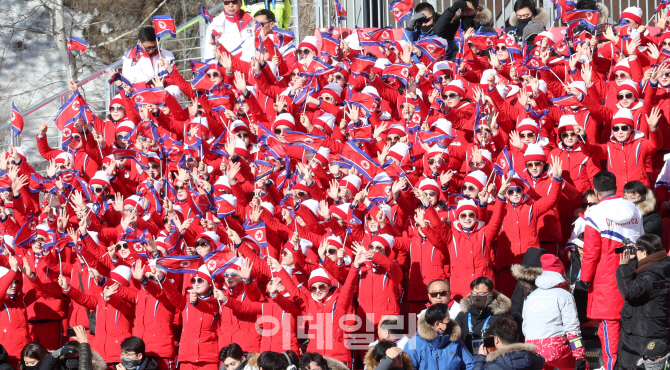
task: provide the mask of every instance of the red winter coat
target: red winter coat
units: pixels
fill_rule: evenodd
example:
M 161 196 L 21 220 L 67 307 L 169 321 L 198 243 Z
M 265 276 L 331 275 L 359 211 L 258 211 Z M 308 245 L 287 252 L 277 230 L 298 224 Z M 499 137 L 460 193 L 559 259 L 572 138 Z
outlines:
M 13 280 L 21 277 L 16 275 L 16 271 L 10 270 L 0 279 L 0 321 L 0 342 L 7 352 L 10 359 L 10 363 L 18 363 L 23 347 L 32 341 L 29 333 L 28 320 L 26 306 L 32 304 L 35 300 L 37 296 L 36 291 L 32 291 L 28 294 L 21 293 L 20 286 L 17 294 L 12 298 L 6 295 L 6 292 Z
M 418 229 L 413 228 L 411 232 L 412 236 L 410 240 L 402 238 L 396 238 L 394 249 L 403 250 L 408 253 L 411 262 L 409 272 L 407 298 L 410 301 L 419 302 L 427 300 L 426 292 L 428 284 L 435 279 L 449 279 L 449 257 L 445 255 L 446 249 L 444 244 L 436 246 L 426 237 L 422 237 Z
M 220 319 L 218 333 L 218 346 L 221 348 L 232 343 L 237 343 L 248 352 L 260 352 L 261 340 L 261 336 L 256 330 L 255 326 L 258 316 L 243 314 L 239 312 L 235 312 L 222 305 L 220 312 Z M 224 289 L 223 292 L 228 296 L 229 300 L 238 300 L 242 302 L 249 300 L 246 289 L 248 284 L 240 283 L 232 289 Z M 253 290 L 258 290 L 254 285 Z M 257 283 L 251 282 L 255 285 Z
M 396 315 L 400 314 L 399 302 L 403 275 L 398 262 L 392 260 L 388 257 L 379 253 L 375 253 L 371 263 L 376 266 L 373 267 L 369 265 L 361 266 L 359 272 L 358 301 L 359 303 L 358 314 L 362 319 L 367 314 L 369 319 L 376 325 L 384 315 Z
M 554 178 L 552 181 L 553 186 L 548 196 L 537 201 L 533 201 L 529 195 L 525 194 L 523 200 L 518 204 L 512 204 L 508 199 L 506 207 L 506 215 L 503 220 L 503 225 L 498 237 L 496 258 L 495 265 L 496 270 L 504 269 L 509 267 L 513 264 L 519 264 L 528 248 L 532 247 L 539 248 L 538 225 L 538 220 L 542 214 L 550 210 L 556 203 L 561 190 L 561 186 L 562 180 L 558 181 Z
M 581 195 L 586 191 L 593 188 L 592 180 L 595 174 L 600 171 L 599 164 L 584 152 L 582 143 L 576 145 L 571 148 L 566 148 L 559 142 L 558 147 L 552 150 L 548 159 L 548 163 L 552 163 L 553 158 L 557 157 L 561 159 L 562 163 L 563 177 L 566 181 L 574 186 Z
M 133 324 L 132 335 L 142 338 L 146 344 L 146 351 L 147 355 L 153 357 L 174 358 L 176 354 L 177 343 L 175 340 L 172 326 L 175 318 L 175 313 L 177 309 L 172 301 L 168 297 L 165 291 L 154 281 L 149 281 L 137 292 L 135 302 L 135 318 Z

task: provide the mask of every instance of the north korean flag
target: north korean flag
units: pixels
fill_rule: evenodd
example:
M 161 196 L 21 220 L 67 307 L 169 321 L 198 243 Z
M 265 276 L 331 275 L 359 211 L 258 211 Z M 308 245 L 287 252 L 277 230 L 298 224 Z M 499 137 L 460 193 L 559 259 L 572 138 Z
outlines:
M 141 89 L 134 92 L 131 96 L 131 98 L 137 107 L 142 104 L 152 104 L 160 106 L 164 106 L 166 93 L 163 87 L 152 87 L 154 88 Z
M 566 107 L 573 106 L 583 106 L 582 102 L 580 102 L 578 98 L 572 94 L 569 94 L 564 96 L 552 99 L 551 100 L 552 103 L 556 106 Z
M 339 0 L 335 0 L 336 8 L 336 14 L 338 23 L 344 20 L 347 20 L 347 13 L 346 11 L 341 4 Z
M 389 9 L 398 23 L 403 23 L 407 19 L 413 14 L 414 6 L 414 0 L 395 0 L 390 4 Z
M 20 135 L 24 127 L 24 120 L 22 116 L 12 101 L 12 109 L 11 122 L 12 128 L 16 136 Z
M 473 43 L 474 46 L 481 50 L 489 49 L 495 47 L 497 40 L 498 36 L 496 32 L 485 32 L 475 31 L 474 35 L 468 40 Z
M 213 18 L 210 14 L 202 5 L 203 4 L 199 4 L 200 13 L 204 20 L 207 25 L 210 24 L 213 20 Z
M 287 145 L 292 146 L 297 146 L 302 148 L 313 153 L 317 153 L 319 148 L 320 148 L 327 137 L 323 136 L 306 133 L 289 130 L 284 130 L 284 136 Z
M 342 146 L 342 151 L 339 158 L 344 162 L 356 168 L 360 175 L 370 181 L 381 171 L 381 166 L 366 153 L 359 148 L 357 146 L 353 141 L 348 141 Z
M 68 53 L 70 53 L 74 50 L 78 50 L 83 54 L 88 49 L 89 45 L 85 40 L 74 37 L 72 37 L 67 41 L 67 45 Z
M 60 131 L 64 131 L 65 127 L 70 123 L 74 123 L 77 119 L 81 117 L 82 112 L 81 110 L 80 95 L 78 91 L 76 91 L 61 108 L 60 112 L 58 114 L 55 119 L 55 123 Z
M 276 27 L 273 27 L 273 33 L 276 45 L 281 48 L 292 43 L 295 38 L 295 34 L 293 32 Z
M 353 56 L 353 60 L 350 66 L 351 72 L 356 75 L 361 74 L 369 78 L 369 74 L 374 66 L 376 58 L 366 56 L 361 54 L 357 54 Z
M 320 51 L 322 55 L 329 56 L 332 58 L 337 58 L 339 53 L 339 41 L 326 34 L 322 34 L 322 46 Z
M 395 63 L 388 66 L 383 70 L 382 74 L 382 78 L 392 78 L 396 79 L 402 83 L 403 85 L 408 86 L 408 80 L 410 76 L 409 68 L 410 70 L 410 64 L 400 63 Z
M 166 35 L 170 35 L 172 38 L 176 38 L 176 29 L 173 17 L 170 15 L 158 15 L 153 17 L 153 24 L 155 32 L 157 38 L 161 38 Z
M 199 255 L 187 256 L 172 256 L 160 257 L 155 260 L 156 266 L 168 272 L 180 274 L 197 274 L 199 267 L 203 264 L 203 260 Z
M 214 276 L 224 272 L 227 269 L 238 261 L 236 254 L 232 251 L 225 245 L 222 245 L 214 251 L 209 253 L 203 257 L 203 261 L 211 275 Z

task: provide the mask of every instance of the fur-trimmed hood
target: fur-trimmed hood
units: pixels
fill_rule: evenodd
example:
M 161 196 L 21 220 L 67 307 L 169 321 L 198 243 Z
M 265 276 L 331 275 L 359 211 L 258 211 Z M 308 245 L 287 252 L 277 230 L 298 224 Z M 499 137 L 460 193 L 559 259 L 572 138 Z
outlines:
M 336 359 L 328 357 L 325 357 L 328 367 L 331 370 L 348 370 L 349 368 L 342 362 Z
M 107 369 L 107 365 L 101 355 L 96 351 L 92 349 L 91 350 L 92 370 L 105 370 Z
M 512 275 L 518 280 L 535 281 L 536 278 L 542 274 L 543 270 L 541 267 L 524 266 L 520 264 L 513 264 L 511 268 Z
M 507 297 L 501 293 L 494 291 L 492 301 L 488 306 L 490 309 L 492 314 L 497 315 L 504 315 L 510 312 L 512 304 L 511 300 Z M 472 304 L 471 293 L 469 295 L 461 299 L 460 304 L 461 312 L 468 313 L 473 303 Z
M 474 20 L 483 26 L 489 25 L 493 25 L 493 13 L 486 7 L 482 6 L 480 10 L 475 14 Z M 451 23 L 460 23 L 460 18 L 461 10 L 459 9 L 456 13 L 452 19 Z
M 252 369 L 257 369 L 259 368 L 257 362 L 257 361 L 260 354 L 261 353 L 251 352 L 246 355 L 245 360 L 238 368 L 239 369 L 245 369 L 243 370 Z
M 516 343 L 517 344 L 512 344 L 505 347 L 492 352 L 488 354 L 486 358 L 486 362 L 493 362 L 505 355 L 515 352 L 523 352 L 521 351 L 529 352 L 533 354 L 536 352 L 536 346 L 532 344 Z
M 535 21 L 541 25 L 546 27 L 550 21 L 551 18 L 549 13 L 543 8 L 539 8 L 538 10 L 538 14 L 534 17 L 534 21 Z M 518 25 L 518 20 L 515 12 L 512 12 L 508 20 L 510 26 L 515 27 Z
M 373 352 L 373 348 L 370 348 L 366 354 L 363 361 L 365 366 L 366 370 L 375 370 L 380 363 L 374 359 Z M 415 370 L 411 359 L 407 353 L 403 352 L 402 354 L 403 366 L 403 370 Z
M 646 195 L 646 199 L 636 205 L 642 214 L 644 216 L 655 211 L 656 209 L 656 199 L 653 192 L 649 189 L 648 188 Z
M 432 341 L 438 337 L 438 334 L 431 325 L 428 324 L 425 319 L 426 315 L 424 313 L 419 319 L 417 325 L 417 332 L 420 337 L 427 341 Z M 450 324 L 452 327 L 449 340 L 452 342 L 458 342 L 461 338 L 461 329 L 457 322 L 450 319 Z

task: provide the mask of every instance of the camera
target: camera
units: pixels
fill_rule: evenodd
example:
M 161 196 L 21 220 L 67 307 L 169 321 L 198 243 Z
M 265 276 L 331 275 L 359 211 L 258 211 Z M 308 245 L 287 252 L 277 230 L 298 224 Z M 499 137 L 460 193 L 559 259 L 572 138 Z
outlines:
M 629 238 L 624 238 L 622 242 L 623 246 L 615 248 L 615 250 L 614 250 L 616 254 L 620 254 L 624 252 L 625 250 L 629 250 L 630 254 L 634 255 L 636 251 L 635 245 L 631 242 Z

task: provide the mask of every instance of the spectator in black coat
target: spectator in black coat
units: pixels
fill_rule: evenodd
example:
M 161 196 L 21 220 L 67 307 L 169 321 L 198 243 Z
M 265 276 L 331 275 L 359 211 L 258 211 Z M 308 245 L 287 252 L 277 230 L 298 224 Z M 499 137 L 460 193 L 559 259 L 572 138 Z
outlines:
M 19 362 L 19 370 L 37 370 L 40 366 L 43 361 L 49 353 L 41 344 L 37 342 L 27 344 L 22 350 Z
M 483 344 L 479 347 L 473 370 L 538 370 L 543 369 L 545 362 L 541 356 L 535 353 L 536 347 L 531 344 L 516 343 L 518 336 L 518 325 L 511 319 L 504 318 L 497 321 L 491 328 L 493 334 L 496 350 L 490 353 L 485 349 Z
M 656 209 L 656 199 L 653 192 L 645 187 L 643 183 L 639 181 L 632 181 L 625 184 L 623 190 L 623 195 L 624 199 L 633 202 L 638 208 L 643 216 L 643 225 L 645 234 L 653 234 L 661 237 L 663 232 L 662 223 L 662 218 L 658 213 Z
M 13 366 L 8 362 L 9 358 L 8 354 L 4 347 L 0 343 L 0 370 L 14 370 Z
M 491 329 L 494 323 L 500 319 L 510 317 L 511 300 L 503 294 L 493 290 L 493 281 L 486 277 L 477 277 L 470 285 L 471 293 L 460 301 L 461 311 L 457 316 L 455 320 L 462 329 L 463 336 L 463 340 L 467 348 L 475 355 L 483 338 L 491 335 Z
M 617 285 L 620 292 L 625 301 L 621 314 L 621 329 L 617 361 L 614 369 L 634 369 L 649 341 L 656 339 L 668 344 L 670 340 L 670 283 L 670 259 L 663 249 L 660 237 L 650 234 L 644 234 L 635 243 L 637 262 L 637 268 L 633 271 L 630 265 L 630 254 L 628 250 L 621 254 L 619 267 L 616 272 Z
M 433 29 L 434 34 L 439 37 L 446 39 L 448 43 L 448 49 L 444 60 L 453 60 L 458 50 L 454 40 L 455 35 L 460 25 L 463 35 L 470 28 L 486 32 L 496 32 L 493 26 L 493 13 L 485 6 L 480 6 L 478 0 L 458 0 L 438 18 Z

